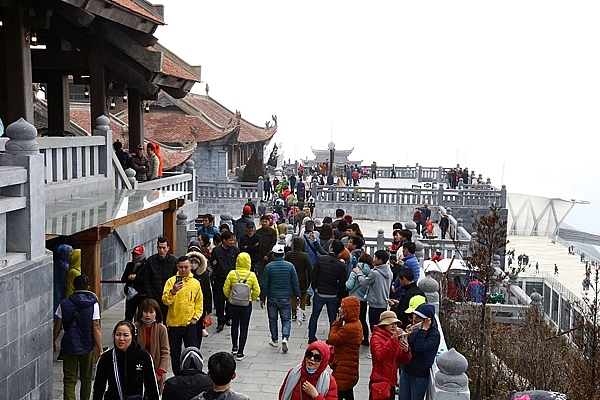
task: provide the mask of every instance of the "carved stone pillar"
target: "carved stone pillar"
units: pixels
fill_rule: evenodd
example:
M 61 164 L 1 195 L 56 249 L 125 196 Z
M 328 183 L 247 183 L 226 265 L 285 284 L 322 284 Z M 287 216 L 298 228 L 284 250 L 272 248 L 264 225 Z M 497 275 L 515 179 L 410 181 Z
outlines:
M 437 361 L 438 370 L 435 374 L 434 381 L 436 392 L 436 398 L 441 399 L 448 399 L 465 400 L 470 399 L 469 382 L 468 376 L 465 373 L 468 367 L 468 360 L 454 349 L 449 349 L 451 350 L 438 352 Z

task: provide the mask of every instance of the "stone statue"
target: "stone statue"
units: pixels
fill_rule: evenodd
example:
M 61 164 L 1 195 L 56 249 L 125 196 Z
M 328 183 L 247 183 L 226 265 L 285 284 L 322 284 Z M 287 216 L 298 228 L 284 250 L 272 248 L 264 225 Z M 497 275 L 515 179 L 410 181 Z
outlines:
M 270 121 L 266 121 L 265 124 L 266 129 L 268 130 L 270 127 L 270 123 L 271 123 Z
M 237 109 L 235 114 L 236 122 L 236 126 L 239 126 L 240 125 L 241 117 L 241 112 L 238 110 Z
M 272 115 L 272 120 L 274 121 L 274 125 L 276 128 L 277 124 L 277 117 L 276 115 Z

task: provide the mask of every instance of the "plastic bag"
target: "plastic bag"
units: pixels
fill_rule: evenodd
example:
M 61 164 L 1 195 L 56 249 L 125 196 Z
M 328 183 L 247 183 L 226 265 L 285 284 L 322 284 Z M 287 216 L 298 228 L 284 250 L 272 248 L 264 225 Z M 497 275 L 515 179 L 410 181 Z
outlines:
M 303 323 L 304 317 L 305 316 L 304 309 L 303 311 L 299 305 L 297 307 L 297 322 L 300 327 Z
M 203 325 L 206 329 L 206 327 L 210 327 L 213 323 L 212 315 L 210 314 L 206 314 L 203 320 Z
M 132 300 L 138 293 L 138 291 L 132 286 L 128 286 L 126 290 L 126 296 L 127 300 Z

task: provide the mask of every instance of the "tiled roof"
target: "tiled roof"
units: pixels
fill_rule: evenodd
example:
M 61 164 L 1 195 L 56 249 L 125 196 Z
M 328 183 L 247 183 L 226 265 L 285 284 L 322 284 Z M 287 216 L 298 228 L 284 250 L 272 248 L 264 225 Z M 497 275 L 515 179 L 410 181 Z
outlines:
M 190 126 L 194 126 L 199 121 L 199 117 L 194 117 L 186 116 L 183 112 L 167 110 L 152 110 L 148 113 L 144 113 L 144 134 L 147 139 L 156 141 L 160 143 L 171 144 L 179 144 L 184 147 L 187 144 L 193 143 L 195 139 L 190 130 Z
M 119 5 L 156 23 L 163 25 L 165 24 L 161 17 L 150 12 L 139 5 L 133 0 L 112 0 L 114 3 Z
M 176 153 L 178 152 L 170 152 L 161 147 L 161 155 L 163 158 L 163 170 L 168 170 L 172 168 L 176 167 L 182 164 L 190 158 L 194 152 L 195 148 L 193 148 L 186 152 Z
M 199 109 L 213 121 L 222 126 L 227 126 L 236 121 L 236 114 L 208 96 L 196 95 L 189 94 L 184 99 Z M 240 121 L 240 129 L 238 139 L 239 143 L 247 143 L 260 142 L 268 140 L 276 133 L 276 127 L 272 126 L 267 130 L 263 127 L 259 127 L 248 122 L 242 118 Z M 232 131 L 228 130 L 224 132 L 216 132 L 211 135 L 206 134 L 207 140 L 212 140 L 226 135 Z M 206 140 L 197 140 L 201 142 Z M 202 129 L 203 133 L 206 130 Z
M 70 117 L 71 121 L 77 124 L 84 130 L 90 134 L 92 133 L 91 124 L 90 113 L 89 109 L 81 108 L 70 108 Z M 112 119 L 111 119 L 109 124 L 113 134 L 113 141 L 119 140 L 123 142 L 122 126 L 118 124 Z
M 200 78 L 193 74 L 180 65 L 167 54 L 165 52 L 161 52 L 162 54 L 162 73 L 175 77 L 184 79 L 190 81 L 196 82 L 200 82 Z M 154 51 L 159 51 L 154 48 L 150 46 L 149 50 Z

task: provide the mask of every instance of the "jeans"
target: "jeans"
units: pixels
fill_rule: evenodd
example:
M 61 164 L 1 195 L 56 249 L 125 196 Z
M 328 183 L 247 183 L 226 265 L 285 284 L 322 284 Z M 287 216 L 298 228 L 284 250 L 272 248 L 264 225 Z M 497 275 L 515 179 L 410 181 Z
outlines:
M 366 320 L 367 316 L 367 302 L 365 301 L 361 301 L 360 303 L 359 320 L 361 323 L 363 330 L 363 341 L 367 343 L 369 342 L 369 338 L 370 334 L 369 325 Z
M 331 325 L 335 320 L 337 315 L 338 301 L 337 296 L 329 298 L 322 297 L 315 293 L 313 299 L 313 307 L 309 323 L 308 332 L 309 340 L 316 338 L 316 334 L 317 326 L 318 319 L 322 310 L 325 305 L 327 306 L 327 310 L 329 322 Z
M 79 370 L 79 376 L 81 381 L 80 392 L 80 400 L 89 400 L 92 387 L 92 379 L 94 360 L 95 358 L 94 350 L 85 355 L 71 355 L 63 351 L 63 374 L 64 400 L 76 400 L 75 389 Z
M 282 330 L 282 338 L 289 339 L 291 328 L 291 298 L 267 298 L 267 310 L 269 322 L 269 327 L 271 335 L 271 339 L 274 341 L 278 341 L 278 316 L 281 316 Z
M 229 305 L 230 314 L 232 321 L 231 330 L 232 348 L 238 348 L 238 353 L 243 354 L 248 335 L 248 329 L 252 311 L 252 302 L 246 306 Z M 239 341 L 237 340 L 239 335 Z
M 401 371 L 400 380 L 399 396 L 399 400 L 423 400 L 429 385 L 429 377 L 424 378 L 413 376 Z
M 182 351 L 181 347 L 182 339 L 185 347 L 198 347 L 198 343 L 196 333 L 196 324 L 190 324 L 184 327 L 167 327 L 170 350 L 172 369 L 174 374 L 179 374 L 181 367 L 180 363 L 181 351 Z

